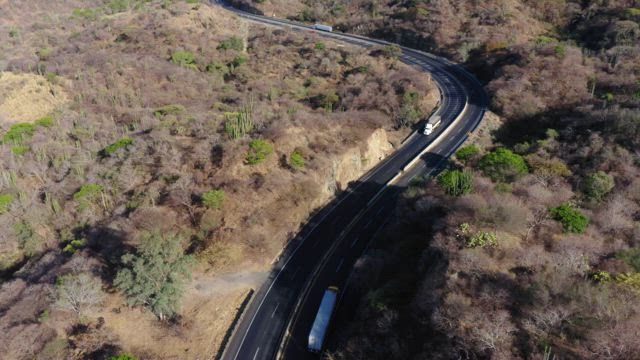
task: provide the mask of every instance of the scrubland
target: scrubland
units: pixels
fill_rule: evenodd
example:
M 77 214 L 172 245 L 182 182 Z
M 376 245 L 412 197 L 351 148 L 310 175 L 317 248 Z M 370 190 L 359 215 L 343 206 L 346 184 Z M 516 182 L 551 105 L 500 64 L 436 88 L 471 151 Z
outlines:
M 0 268 L 3 274 L 0 289 L 0 351 L 10 359 L 109 358 L 126 352 L 143 359 L 199 359 L 213 357 L 250 284 L 211 289 L 207 285 L 223 274 L 264 272 L 304 220 L 388 153 L 410 130 L 410 126 L 433 108 L 439 96 L 429 77 L 400 63 L 396 58 L 323 40 L 313 33 L 304 34 L 249 24 L 218 7 L 186 1 L 1 1 L 0 44 L 0 135 Z
M 352 286 L 362 292 L 356 314 L 349 324 L 340 324 L 327 357 L 343 359 L 637 359 L 640 352 L 637 339 L 639 314 L 640 204 L 638 141 L 640 137 L 640 9 L 637 1 L 330 1 L 274 1 L 248 4 L 253 8 L 311 22 L 324 22 L 343 30 L 386 39 L 440 53 L 464 63 L 486 84 L 493 113 L 451 161 L 449 169 L 436 179 L 420 179 L 405 191 L 389 228 L 360 260 Z

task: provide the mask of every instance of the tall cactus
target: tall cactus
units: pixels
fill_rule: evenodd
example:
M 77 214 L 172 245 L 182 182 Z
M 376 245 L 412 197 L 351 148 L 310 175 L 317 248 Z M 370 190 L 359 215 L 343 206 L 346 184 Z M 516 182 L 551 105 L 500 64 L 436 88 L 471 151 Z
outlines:
M 252 131 L 254 127 L 253 119 L 254 103 L 252 97 L 248 102 L 244 104 L 239 112 L 224 112 L 225 120 L 225 131 L 230 138 L 235 140 Z

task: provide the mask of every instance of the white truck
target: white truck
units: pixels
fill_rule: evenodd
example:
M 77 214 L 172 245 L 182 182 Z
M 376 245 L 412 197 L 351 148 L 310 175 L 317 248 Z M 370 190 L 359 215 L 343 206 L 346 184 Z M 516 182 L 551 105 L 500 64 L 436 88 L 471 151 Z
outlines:
M 313 27 L 316 31 L 317 30 L 329 32 L 332 32 L 332 27 L 328 25 L 321 24 L 317 24 L 313 25 Z
M 336 306 L 339 289 L 334 286 L 330 286 L 325 292 L 322 299 L 317 313 L 308 337 L 308 350 L 315 353 L 318 353 L 322 351 L 330 323 L 332 317 Z
M 432 115 L 434 116 L 430 117 L 425 126 L 423 132 L 424 135 L 428 135 L 432 134 L 436 127 L 437 128 L 441 123 L 441 117 L 438 115 Z

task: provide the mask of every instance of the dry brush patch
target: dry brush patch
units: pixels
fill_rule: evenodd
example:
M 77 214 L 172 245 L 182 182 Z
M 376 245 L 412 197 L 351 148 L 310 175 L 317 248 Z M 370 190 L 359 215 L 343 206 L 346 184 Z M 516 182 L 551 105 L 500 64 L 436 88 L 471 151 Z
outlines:
M 16 319 L 2 318 L 7 334 L 22 334 L 33 342 L 28 347 L 5 337 L 0 343 L 15 359 L 39 356 L 78 358 L 109 356 L 125 351 L 152 358 L 201 357 L 214 351 L 247 285 L 208 299 L 191 286 L 187 288 L 182 310 L 173 322 L 160 323 L 143 307 L 127 308 L 112 283 L 126 253 L 135 253 L 143 240 L 140 233 L 156 231 L 181 234 L 186 252 L 199 260 L 193 272 L 200 279 L 243 270 L 263 271 L 305 218 L 387 154 L 409 129 L 395 126 L 405 93 L 417 93 L 421 101 L 411 104 L 416 112 L 429 113 L 438 95 L 429 77 L 386 57 L 372 57 L 367 50 L 350 48 L 309 35 L 253 26 L 218 8 L 184 2 L 100 1 L 54 5 L 48 17 L 40 17 L 45 3 L 11 4 L 6 8 L 11 15 L 11 40 L 2 43 L 1 69 L 13 76 L 45 76 L 47 90 L 66 94 L 66 101 L 46 110 L 51 120 L 11 129 L 4 124 L 1 131 L 13 140 L 0 145 L 0 215 L 3 276 L 20 289 L 12 302 L 29 300 L 29 290 L 39 295 L 28 312 L 15 307 Z M 91 302 L 91 309 L 56 307 L 53 299 L 65 291 L 55 283 L 73 278 L 93 294 L 97 284 L 107 295 L 103 302 Z M 256 139 L 272 148 L 252 166 L 247 160 L 247 152 Z M 286 160 L 295 152 L 304 158 L 304 168 L 293 169 Z M 86 262 L 91 278 L 79 277 L 76 262 Z M 15 291 L 7 284 L 0 293 L 7 297 Z M 220 201 L 212 202 L 209 193 L 222 194 Z M 33 18 L 20 20 L 31 11 Z

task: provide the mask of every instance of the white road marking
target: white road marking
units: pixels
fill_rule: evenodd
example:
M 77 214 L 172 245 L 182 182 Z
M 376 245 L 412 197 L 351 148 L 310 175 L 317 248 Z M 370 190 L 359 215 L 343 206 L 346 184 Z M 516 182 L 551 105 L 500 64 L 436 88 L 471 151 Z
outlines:
M 260 348 L 259 346 L 256 350 L 255 355 L 254 353 L 253 360 L 254 360 L 256 359 L 260 350 Z
M 359 240 L 359 236 L 357 236 L 352 243 L 351 242 L 350 248 L 353 248 L 358 241 Z
M 317 225 L 312 227 L 311 231 L 302 240 L 296 247 L 291 255 L 285 262 L 283 266 L 280 270 L 267 290 L 251 320 L 248 329 L 250 329 L 256 317 L 265 301 L 267 296 L 289 262 L 302 245 L 308 236 L 315 228 Z M 444 58 L 439 57 L 419 51 L 409 50 L 418 55 L 417 57 L 405 54 L 402 56 L 412 60 L 416 60 L 422 57 L 426 57 L 447 65 L 453 64 Z M 452 75 L 446 74 L 442 71 L 434 71 L 432 74 L 436 80 L 436 84 L 441 92 L 441 97 L 447 98 L 450 93 L 449 87 L 440 87 L 437 81 Z M 243 17 L 256 22 L 266 22 L 278 26 L 287 26 L 296 30 L 301 29 L 305 30 L 309 28 L 286 23 L 274 21 L 258 20 L 251 19 L 251 16 L 243 15 Z M 348 198 L 348 194 L 336 204 L 321 218 L 320 223 L 342 202 Z M 462 68 L 458 66 L 462 70 L 461 73 L 469 79 L 480 86 L 479 82 L 466 71 Z M 358 42 L 362 44 L 366 47 L 385 42 L 380 42 L 359 40 Z M 241 340 L 240 345 L 234 359 L 237 358 L 241 348 L 248 334 L 247 330 Z M 347 37 L 333 35 L 327 35 L 327 36 L 343 40 Z M 390 160 L 398 155 L 402 152 L 394 152 L 396 153 L 386 160 Z M 462 86 L 461 82 L 456 78 L 452 78 L 458 85 Z M 367 174 L 363 180 L 370 178 L 374 172 Z M 356 188 L 365 183 L 365 181 L 362 181 Z
M 271 318 L 273 318 L 279 306 L 279 303 L 277 303 L 277 304 L 271 315 Z
M 344 261 L 344 259 L 341 259 L 335 271 L 336 272 L 338 272 L 342 265 Z

